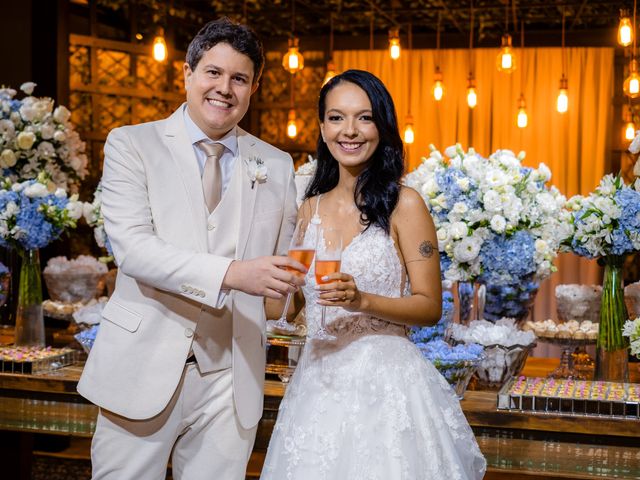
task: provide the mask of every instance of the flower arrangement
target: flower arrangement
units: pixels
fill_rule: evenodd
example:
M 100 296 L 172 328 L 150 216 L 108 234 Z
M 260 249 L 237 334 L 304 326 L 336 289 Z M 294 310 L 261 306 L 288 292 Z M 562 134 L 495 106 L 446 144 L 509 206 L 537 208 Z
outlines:
M 636 357 L 640 358 L 640 318 L 637 318 L 633 320 L 628 320 L 624 323 L 623 328 L 622 335 L 629 338 L 630 342 L 630 353 Z
M 7 177 L 0 180 L 0 246 L 25 250 L 41 249 L 60 236 L 64 230 L 76 227 L 77 220 L 82 216 L 83 207 L 76 194 L 69 197 L 63 188 L 57 187 L 50 181 L 45 173 L 40 173 L 37 179 L 14 183 Z
M 457 145 L 446 149 L 444 156 L 432 146 L 429 158 L 425 158 L 420 166 L 405 177 L 405 184 L 417 190 L 423 197 L 433 217 L 437 231 L 443 278 L 453 281 L 477 281 L 482 283 L 503 285 L 517 283 L 524 278 L 544 279 L 557 269 L 552 264 L 569 228 L 569 214 L 563 209 L 566 199 L 556 188 L 546 186 L 552 174 L 543 163 L 536 169 L 522 166 L 523 153 L 518 156 L 508 150 L 498 150 L 487 159 L 480 157 L 471 147 L 466 153 Z
M 85 145 L 70 122 L 71 112 L 64 106 L 54 107 L 54 101 L 50 98 L 38 98 L 31 95 L 36 85 L 32 82 L 27 82 L 20 87 L 26 96 L 20 100 L 15 98 L 17 92 L 10 88 L 0 88 L 0 166 L 3 175 L 8 177 L 14 182 L 36 178 L 41 171 L 45 171 L 56 186 L 72 191 L 77 191 L 78 183 L 87 173 L 87 158 L 84 153 Z
M 84 205 L 84 209 L 83 214 L 89 226 L 93 227 L 94 231 L 94 237 L 98 246 L 105 249 L 108 253 L 108 257 L 102 260 L 109 261 L 113 259 L 113 252 L 104 228 L 104 220 L 101 209 L 102 184 L 99 183 L 94 193 L 93 201 L 91 203 L 87 202 Z
M 461 345 L 452 346 L 441 339 L 435 339 L 429 342 L 416 344 L 426 359 L 428 359 L 453 388 L 459 399 L 461 399 L 467 386 L 479 363 L 483 357 L 483 347 L 477 344 Z
M 563 243 L 566 248 L 580 256 L 591 258 L 610 256 L 621 256 L 635 251 L 640 250 L 640 182 L 636 182 L 636 188 L 626 185 L 620 176 L 614 176 L 610 174 L 603 177 L 595 191 L 586 197 L 576 195 L 567 202 L 567 208 L 571 211 L 573 229 Z

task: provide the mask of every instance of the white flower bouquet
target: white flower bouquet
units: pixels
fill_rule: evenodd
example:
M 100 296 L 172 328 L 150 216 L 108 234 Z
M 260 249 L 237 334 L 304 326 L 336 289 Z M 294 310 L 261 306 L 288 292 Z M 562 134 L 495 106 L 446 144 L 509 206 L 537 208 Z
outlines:
M 592 258 L 611 256 L 622 256 L 629 253 L 640 250 L 640 182 L 636 181 L 636 188 L 626 185 L 620 176 L 614 176 L 610 174 L 603 177 L 595 191 L 586 197 L 576 195 L 567 202 L 567 208 L 571 211 L 573 228 L 563 243 L 565 248 L 580 256 Z
M 77 221 L 82 215 L 83 207 L 76 194 L 69 197 L 63 188 L 57 187 L 47 179 L 46 174 L 41 173 L 37 179 L 14 183 L 6 177 L 0 180 L 0 246 L 25 250 L 31 250 L 43 248 L 56 239 L 67 229 L 76 227 Z
M 84 152 L 85 145 L 70 122 L 71 113 L 63 106 L 54 107 L 54 101 L 50 98 L 39 98 L 31 95 L 35 86 L 34 82 L 27 82 L 21 86 L 21 90 L 27 95 L 21 99 L 15 98 L 17 91 L 10 88 L 0 88 L 0 167 L 3 176 L 9 177 L 13 182 L 37 178 L 40 171 L 45 171 L 56 185 L 68 191 L 77 191 L 78 183 L 87 175 L 87 158 Z
M 443 278 L 453 281 L 474 281 L 496 285 L 516 284 L 524 279 L 544 279 L 557 269 L 552 265 L 562 242 L 570 230 L 570 214 L 563 208 L 566 200 L 555 187 L 546 185 L 552 175 L 547 166 L 541 163 L 537 169 L 522 166 L 523 153 L 518 156 L 508 150 L 498 150 L 487 159 L 480 157 L 472 148 L 466 153 L 457 145 L 447 149 L 444 156 L 431 145 L 431 153 L 416 170 L 406 175 L 404 183 L 418 191 L 424 199 L 433 217 L 437 231 Z

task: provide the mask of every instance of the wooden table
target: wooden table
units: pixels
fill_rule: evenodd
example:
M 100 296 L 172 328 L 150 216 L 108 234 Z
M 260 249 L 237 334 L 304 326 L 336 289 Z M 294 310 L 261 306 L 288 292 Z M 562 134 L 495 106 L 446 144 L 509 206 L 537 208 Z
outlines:
M 501 411 L 496 410 L 496 392 L 467 391 L 461 405 L 476 434 L 480 446 L 487 459 L 489 467 L 486 479 L 523 479 L 542 478 L 547 479 L 574 478 L 623 479 L 640 478 L 640 421 L 600 417 L 568 416 Z M 87 459 L 91 435 L 92 435 L 98 408 L 81 397 L 74 391 L 82 369 L 80 364 L 41 375 L 0 374 L 0 429 L 5 440 L 10 439 L 12 448 L 5 449 L 0 457 L 3 478 L 29 478 L 29 466 L 33 455 L 54 455 L 60 458 Z M 278 381 L 268 380 L 265 387 L 265 411 L 259 427 L 254 451 L 247 473 L 249 478 L 256 478 L 259 474 L 285 386 Z M 46 452 L 33 447 L 33 434 L 54 435 L 67 441 L 67 446 L 59 452 Z M 530 376 L 543 376 L 557 366 L 558 359 L 529 358 L 522 374 Z M 633 378 L 638 381 L 637 364 L 632 367 Z M 12 473 L 5 469 L 7 465 L 16 467 Z

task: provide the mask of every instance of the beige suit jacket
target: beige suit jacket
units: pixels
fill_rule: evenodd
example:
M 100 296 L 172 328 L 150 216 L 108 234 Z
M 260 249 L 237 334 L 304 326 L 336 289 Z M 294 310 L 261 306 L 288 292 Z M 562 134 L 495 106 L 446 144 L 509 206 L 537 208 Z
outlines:
M 106 229 L 119 269 L 114 293 L 105 307 L 101 327 L 78 385 L 79 393 L 102 408 L 131 419 L 148 419 L 160 413 L 167 405 L 178 385 L 203 306 L 217 307 L 224 275 L 233 259 L 209 254 L 207 244 L 207 212 L 202 191 L 199 167 L 184 125 L 182 107 L 165 120 L 114 129 L 107 138 L 102 183 L 102 208 Z M 267 182 L 252 185 L 248 175 L 243 183 L 241 198 L 241 216 L 235 260 L 249 259 L 264 255 L 285 254 L 295 224 L 296 204 L 293 165 L 290 156 L 238 128 L 239 161 L 252 157 L 261 157 L 268 169 Z M 234 401 L 241 426 L 249 429 L 258 422 L 262 413 L 265 353 L 265 318 L 262 299 L 234 290 L 230 293 L 233 321 L 232 360 Z

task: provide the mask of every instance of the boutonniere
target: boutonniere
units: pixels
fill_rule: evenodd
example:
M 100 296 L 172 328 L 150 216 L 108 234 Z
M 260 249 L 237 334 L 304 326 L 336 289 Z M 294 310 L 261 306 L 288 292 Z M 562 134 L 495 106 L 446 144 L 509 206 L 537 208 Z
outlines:
M 262 159 L 256 156 L 254 156 L 244 160 L 247 168 L 247 173 L 251 182 L 251 188 L 253 189 L 256 181 L 259 183 L 266 183 L 268 176 L 268 171 L 267 167 Z

